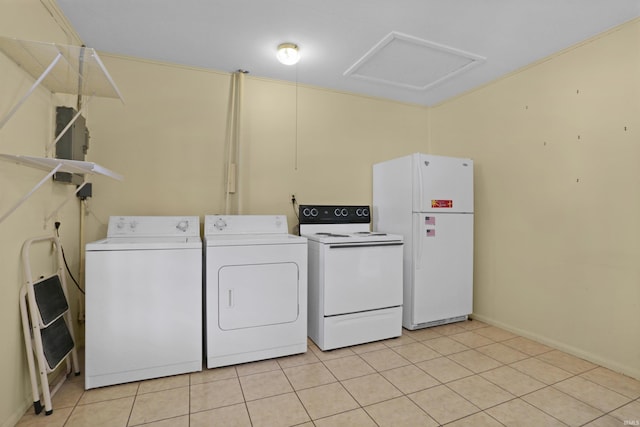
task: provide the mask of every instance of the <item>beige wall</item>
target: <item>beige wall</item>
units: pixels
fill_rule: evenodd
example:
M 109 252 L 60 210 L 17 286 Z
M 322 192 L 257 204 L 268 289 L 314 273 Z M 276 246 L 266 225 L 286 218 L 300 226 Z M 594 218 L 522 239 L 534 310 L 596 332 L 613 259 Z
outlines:
M 224 213 L 225 151 L 231 76 L 227 74 L 106 55 L 102 59 L 125 97 L 125 105 L 113 99 L 97 99 L 92 102 L 88 119 L 92 137 L 88 158 L 125 176 L 124 183 L 98 177 L 94 178 L 94 196 L 89 203 L 88 240 L 104 236 L 109 215 L 199 215 Z M 302 203 L 371 203 L 371 165 L 377 161 L 427 149 L 428 132 L 426 108 L 361 97 L 248 76 L 244 77 L 241 105 L 240 153 L 238 191 L 241 214 L 287 214 L 290 229 L 297 223 L 290 202 L 292 193 Z
M 245 104 L 243 146 L 248 153 L 244 171 L 247 184 L 243 205 L 248 213 L 271 212 L 284 212 L 288 214 L 290 226 L 296 223 L 290 204 L 290 194 L 295 194 L 299 203 L 328 204 L 371 204 L 371 166 L 375 162 L 413 152 L 426 150 L 428 137 L 427 109 L 423 108 L 300 86 L 297 95 L 297 139 L 296 134 L 296 89 L 294 85 L 276 84 L 248 77 L 245 92 Z
M 291 229 L 296 222 L 289 199 L 294 193 L 300 203 L 371 203 L 371 164 L 417 151 L 473 157 L 476 161 L 476 279 L 474 311 L 477 317 L 549 343 L 640 378 L 639 303 L 638 268 L 636 264 L 639 197 L 635 192 L 640 176 L 637 172 L 640 86 L 639 22 L 633 24 L 464 96 L 431 109 L 256 78 L 250 75 L 244 77 L 241 123 L 240 204 L 242 213 L 286 213 Z M 124 182 L 92 176 L 94 196 L 88 201 L 87 241 L 103 238 L 109 215 L 203 215 L 223 211 L 225 141 L 231 76 L 223 73 L 100 54 L 125 98 L 125 105 L 114 99 L 93 99 L 86 115 L 92 136 L 89 159 L 126 176 Z M 0 304 L 0 426 L 11 426 L 31 403 L 18 310 L 18 288 L 24 280 L 19 255 L 22 243 L 30 236 L 53 233 L 53 220 L 62 221 L 61 236 L 73 272 L 79 269 L 78 201 L 69 202 L 56 218 L 45 224 L 44 217 L 72 191 L 70 186 L 48 183 L 0 226 L 0 275 L 4 288 Z M 43 155 L 45 145 L 53 135 L 53 106 L 74 101 L 39 89 L 0 133 L 0 153 Z M 73 30 L 64 30 L 60 18 L 46 10 L 47 0 L 0 0 L 1 35 L 74 44 Z M 9 208 L 43 176 L 41 172 L 0 161 L 0 212 Z M 0 115 L 9 109 L 33 81 L 0 54 Z M 36 271 L 47 267 L 47 254 L 38 254 Z
M 468 155 L 476 160 L 476 253 L 474 313 L 477 318 L 511 329 L 640 379 L 640 263 L 640 215 L 640 170 L 637 163 L 640 155 L 640 20 L 476 91 L 432 109 L 431 145 L 434 153 Z
M 25 280 L 20 254 L 24 241 L 33 237 L 53 234 L 53 221 L 61 221 L 60 236 L 72 270 L 78 272 L 78 227 L 79 209 L 77 200 L 69 201 L 54 218 L 45 223 L 45 218 L 61 204 L 73 191 L 72 186 L 53 183 L 49 180 L 24 204 L 0 224 L 0 281 L 2 288 L 0 302 L 0 336 L 2 340 L 0 347 L 0 426 L 12 426 L 32 403 L 32 399 L 20 319 L 18 291 Z M 54 95 L 43 89 L 37 89 L 0 131 L 0 153 L 36 156 L 44 156 L 46 145 L 53 140 L 55 105 L 74 105 L 75 97 Z M 39 0 L 0 0 L 0 35 L 30 40 L 39 40 L 62 43 L 73 43 L 72 32 L 65 32 Z M 10 162 L 0 161 L 0 216 L 9 210 L 45 176 L 47 172 L 16 165 Z M 0 54 L 0 113 L 2 117 L 22 98 L 34 81 L 4 55 Z M 49 274 L 53 271 L 50 248 L 36 245 L 32 253 L 32 272 L 34 276 Z M 77 294 L 74 289 L 70 289 L 70 302 L 76 314 Z

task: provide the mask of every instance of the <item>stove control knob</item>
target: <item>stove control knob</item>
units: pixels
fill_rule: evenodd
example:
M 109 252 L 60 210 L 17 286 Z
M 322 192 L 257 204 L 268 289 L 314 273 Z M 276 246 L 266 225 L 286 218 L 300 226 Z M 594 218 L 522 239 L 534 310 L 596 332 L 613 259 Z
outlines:
M 342 215 L 341 214 L 340 208 L 336 208 L 334 211 L 334 215 L 338 217 Z
M 312 208 L 310 212 L 311 216 L 314 217 L 318 215 L 318 210 L 316 208 Z
M 359 217 L 363 216 L 363 210 L 359 208 L 356 211 L 356 215 Z
M 341 211 L 341 215 L 346 217 L 347 215 L 348 217 L 348 213 L 349 213 L 347 209 L 345 208 L 344 207 Z
M 310 214 L 310 209 L 308 208 L 304 208 L 302 212 L 302 215 L 306 217 L 308 217 Z
M 215 228 L 220 231 L 226 228 L 227 227 L 227 223 L 221 218 L 219 218 L 215 221 L 214 226 Z
M 368 208 L 364 208 L 362 212 L 363 216 L 369 216 L 369 210 Z

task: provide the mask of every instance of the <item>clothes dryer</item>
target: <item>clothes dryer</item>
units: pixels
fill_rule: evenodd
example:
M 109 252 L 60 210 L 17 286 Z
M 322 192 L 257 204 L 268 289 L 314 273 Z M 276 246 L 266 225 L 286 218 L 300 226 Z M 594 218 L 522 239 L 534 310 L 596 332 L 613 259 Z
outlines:
M 207 215 L 205 219 L 204 250 L 205 338 L 207 368 L 211 368 L 306 352 L 307 347 L 307 238 L 288 234 L 286 216 L 254 215 L 229 215 L 225 216 Z

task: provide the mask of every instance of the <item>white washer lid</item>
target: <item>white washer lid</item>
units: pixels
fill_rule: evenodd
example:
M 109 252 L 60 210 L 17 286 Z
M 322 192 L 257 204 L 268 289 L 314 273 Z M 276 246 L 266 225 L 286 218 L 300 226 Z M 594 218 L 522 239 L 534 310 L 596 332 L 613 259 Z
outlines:
M 136 236 L 132 237 L 111 237 L 86 244 L 86 251 L 101 251 L 124 250 L 152 250 L 175 249 L 202 249 L 202 240 L 198 237 L 193 236 L 181 237 L 139 237 Z

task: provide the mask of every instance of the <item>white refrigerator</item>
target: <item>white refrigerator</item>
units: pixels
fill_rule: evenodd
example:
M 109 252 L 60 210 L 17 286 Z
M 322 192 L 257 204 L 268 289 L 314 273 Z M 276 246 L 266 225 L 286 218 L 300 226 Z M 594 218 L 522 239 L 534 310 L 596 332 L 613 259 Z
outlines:
M 403 327 L 411 330 L 465 320 L 472 313 L 473 297 L 473 232 L 474 218 L 473 163 L 471 159 L 439 156 L 416 153 L 411 155 L 375 164 L 373 168 L 373 230 L 404 235 L 403 280 Z

